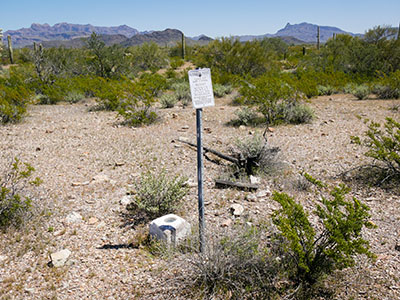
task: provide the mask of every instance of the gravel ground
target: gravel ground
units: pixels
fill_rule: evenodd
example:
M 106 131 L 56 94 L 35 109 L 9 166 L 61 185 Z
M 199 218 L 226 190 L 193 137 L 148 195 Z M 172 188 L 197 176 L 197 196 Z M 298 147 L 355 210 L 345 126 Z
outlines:
M 129 128 L 121 125 L 114 112 L 90 112 L 89 108 L 95 104 L 89 100 L 85 103 L 30 107 L 28 117 L 21 123 L 0 127 L 0 166 L 4 169 L 15 155 L 36 168 L 35 174 L 43 180 L 36 203 L 39 208 L 48 208 L 51 213 L 31 221 L 25 231 L 11 231 L 0 234 L 0 299 L 174 299 L 165 283 L 166 261 L 150 255 L 146 250 L 127 248 L 134 235 L 134 229 L 122 226 L 121 214 L 125 209 L 120 201 L 140 174 L 148 170 L 158 171 L 164 168 L 172 174 L 181 174 L 196 181 L 196 151 L 178 141 L 180 136 L 195 142 L 195 110 L 178 107 L 161 111 L 162 120 L 154 125 L 141 128 Z M 262 189 L 280 189 L 296 195 L 305 206 L 311 208 L 313 204 L 306 194 L 295 190 L 297 172 L 304 170 L 323 181 L 336 182 L 338 174 L 368 161 L 363 155 L 363 150 L 350 143 L 350 135 L 361 135 L 367 127 L 356 115 L 378 121 L 399 114 L 389 110 L 395 101 L 370 100 L 358 101 L 348 95 L 334 95 L 311 100 L 310 105 L 315 109 L 316 119 L 310 124 L 275 127 L 268 135 L 269 143 L 280 148 L 285 168 L 278 176 L 261 178 Z M 378 259 L 372 263 L 360 257 L 357 267 L 337 274 L 331 284 L 338 292 L 337 299 L 400 299 L 400 253 L 396 246 L 400 244 L 400 196 L 396 193 L 354 183 L 353 193 L 371 207 L 372 220 L 379 228 L 365 232 Z M 205 184 L 206 220 L 208 228 L 218 227 L 231 216 L 229 208 L 232 203 L 241 203 L 251 219 L 267 219 L 276 206 L 268 197 L 251 202 L 244 200 L 248 192 L 215 189 L 213 181 L 221 172 L 221 167 L 205 160 Z M 234 140 L 242 138 L 261 129 L 228 127 L 225 123 L 232 119 L 237 108 L 229 105 L 230 98 L 217 99 L 215 107 L 203 109 L 204 145 L 225 153 Z M 197 189 L 192 188 L 186 198 L 182 215 L 192 223 L 197 223 Z M 58 268 L 49 267 L 49 254 L 63 249 L 69 249 L 72 253 L 66 266 Z M 82 220 L 71 222 L 67 216 L 74 212 L 82 216 Z

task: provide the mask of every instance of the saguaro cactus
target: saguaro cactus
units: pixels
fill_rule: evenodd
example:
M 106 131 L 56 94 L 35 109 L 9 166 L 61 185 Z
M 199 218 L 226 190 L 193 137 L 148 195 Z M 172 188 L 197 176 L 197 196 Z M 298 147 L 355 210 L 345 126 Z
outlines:
M 182 34 L 182 59 L 185 59 L 185 37 L 183 31 Z
M 318 25 L 317 30 L 317 48 L 319 51 L 320 47 L 320 28 Z
M 11 65 L 12 64 L 14 63 L 13 52 L 12 44 L 12 40 L 10 35 L 7 36 L 8 42 L 8 48 L 10 60 Z
M 399 24 L 398 32 L 397 39 L 398 40 L 400 40 L 400 22 Z

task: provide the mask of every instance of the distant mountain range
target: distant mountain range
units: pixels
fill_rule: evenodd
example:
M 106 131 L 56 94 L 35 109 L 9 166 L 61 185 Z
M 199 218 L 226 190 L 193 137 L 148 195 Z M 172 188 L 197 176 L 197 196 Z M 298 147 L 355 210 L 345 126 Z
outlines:
M 4 33 L 4 42 L 6 43 L 7 36 L 11 35 L 14 47 L 19 47 L 32 46 L 34 42 L 38 43 L 42 43 L 44 47 L 56 47 L 60 46 L 71 47 L 81 47 L 85 45 L 85 40 L 90 36 L 92 32 L 98 33 L 107 45 L 118 44 L 125 46 L 139 45 L 146 42 L 154 42 L 161 45 L 170 45 L 180 41 L 182 32 L 176 29 L 167 29 L 163 31 L 147 31 L 141 32 L 126 25 L 111 27 L 104 27 L 89 25 L 91 24 L 84 25 L 64 23 L 59 23 L 52 26 L 48 24 L 39 24 L 33 23 L 30 28 L 24 28 L 16 30 L 9 30 Z M 315 43 L 317 39 L 317 31 L 318 25 L 307 23 L 293 24 L 288 23 L 285 27 L 279 30 L 274 34 L 235 36 L 242 41 L 247 41 L 257 39 L 262 39 L 268 37 L 278 37 L 290 44 Z M 325 42 L 334 34 L 349 34 L 356 37 L 356 34 L 344 31 L 336 27 L 324 26 L 320 26 L 320 42 Z M 185 39 L 189 45 L 196 43 L 205 44 L 213 39 L 204 35 Z
M 304 22 L 303 23 L 291 25 L 290 23 L 287 23 L 285 27 L 279 30 L 274 34 L 255 35 L 251 35 L 237 36 L 241 41 L 247 41 L 257 39 L 276 37 L 282 38 L 282 39 L 290 44 L 315 43 L 317 42 L 317 37 L 318 25 Z M 323 43 L 325 42 L 335 34 L 348 34 L 352 36 L 361 36 L 361 34 L 356 34 L 349 32 L 344 31 L 340 28 L 328 26 L 320 26 L 320 42 Z

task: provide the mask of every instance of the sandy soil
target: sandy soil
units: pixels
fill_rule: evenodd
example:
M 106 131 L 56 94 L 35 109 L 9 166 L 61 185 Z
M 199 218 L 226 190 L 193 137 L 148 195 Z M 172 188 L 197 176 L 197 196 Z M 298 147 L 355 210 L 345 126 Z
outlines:
M 3 169 L 15 155 L 35 167 L 37 175 L 43 180 L 37 199 L 38 206 L 50 208 L 51 214 L 36 221 L 24 232 L 14 231 L 0 234 L 0 299 L 172 299 L 160 286 L 163 281 L 165 260 L 151 255 L 143 249 L 134 249 L 122 247 L 132 241 L 135 230 L 122 226 L 121 214 L 126 208 L 119 202 L 142 172 L 164 168 L 173 174 L 181 174 L 196 181 L 196 151 L 177 141 L 180 136 L 195 142 L 195 111 L 190 108 L 183 109 L 179 107 L 160 111 L 162 119 L 158 124 L 141 128 L 130 128 L 119 125 L 120 121 L 113 112 L 88 112 L 93 103 L 89 101 L 85 103 L 30 107 L 28 116 L 21 124 L 0 126 L 0 165 Z M 276 127 L 268 136 L 271 145 L 280 147 L 282 160 L 286 166 L 282 173 L 274 177 L 263 177 L 261 184 L 263 189 L 281 189 L 297 195 L 307 208 L 313 205 L 305 193 L 297 191 L 294 187 L 298 172 L 304 170 L 320 179 L 332 182 L 339 181 L 336 177 L 339 173 L 369 161 L 363 155 L 363 150 L 350 143 L 350 136 L 362 134 L 367 127 L 356 115 L 378 121 L 398 113 L 389 110 L 395 101 L 370 100 L 358 101 L 348 95 L 334 95 L 310 100 L 317 117 L 311 124 L 282 126 Z M 338 279 L 331 282 L 338 292 L 337 299 L 400 299 L 400 252 L 394 248 L 400 241 L 400 198 L 398 194 L 362 185 L 355 185 L 352 192 L 371 207 L 372 220 L 379 228 L 365 233 L 378 257 L 374 263 L 361 258 L 357 267 L 338 274 Z M 248 216 L 255 220 L 266 219 L 277 206 L 268 198 L 251 202 L 244 200 L 248 192 L 227 189 L 221 190 L 215 188 L 213 181 L 222 171 L 222 167 L 205 160 L 205 182 L 206 220 L 208 228 L 219 227 L 221 223 L 232 217 L 228 207 L 235 202 L 243 205 Z M 235 139 L 242 138 L 261 129 L 228 127 L 225 123 L 233 118 L 236 107 L 228 105 L 230 99 L 216 99 L 217 106 L 203 110 L 204 145 L 225 153 Z M 195 225 L 197 218 L 196 188 L 192 188 L 185 199 L 185 208 L 181 215 Z M 61 268 L 48 267 L 49 254 L 62 249 L 68 249 L 72 252 L 69 265 Z M 77 211 L 83 218 L 81 222 L 71 223 L 66 216 Z M 111 249 L 102 249 L 105 245 L 112 245 Z

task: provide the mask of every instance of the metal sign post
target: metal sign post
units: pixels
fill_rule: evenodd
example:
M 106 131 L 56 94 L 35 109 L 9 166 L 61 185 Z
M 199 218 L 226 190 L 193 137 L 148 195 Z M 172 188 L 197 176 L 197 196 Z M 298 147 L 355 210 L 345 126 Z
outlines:
M 199 231 L 200 253 L 204 252 L 205 243 L 204 239 L 205 231 L 204 208 L 203 189 L 203 157 L 202 134 L 202 107 L 214 106 L 214 98 L 212 86 L 210 69 L 200 69 L 196 70 L 188 71 L 192 102 L 195 109 L 196 107 L 196 120 L 197 142 L 197 162 L 198 192 L 198 200 L 199 222 Z
M 197 141 L 197 166 L 198 188 L 198 200 L 199 222 L 199 234 L 200 252 L 203 253 L 204 249 L 204 233 L 205 229 L 204 214 L 203 186 L 203 158 L 202 135 L 202 108 L 198 108 L 200 109 L 196 109 L 196 119 Z

